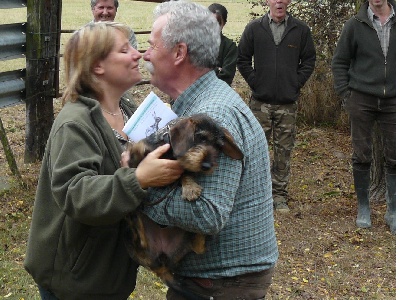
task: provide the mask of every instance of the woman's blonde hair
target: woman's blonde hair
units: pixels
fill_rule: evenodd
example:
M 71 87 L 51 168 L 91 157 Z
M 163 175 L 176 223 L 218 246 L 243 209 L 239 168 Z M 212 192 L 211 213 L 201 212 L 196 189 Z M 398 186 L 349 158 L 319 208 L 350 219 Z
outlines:
M 102 94 L 102 90 L 97 83 L 97 79 L 93 71 L 94 65 L 101 60 L 106 58 L 113 48 L 115 41 L 116 30 L 123 32 L 128 38 L 129 34 L 129 28 L 121 23 L 115 22 L 91 22 L 75 32 L 69 40 L 65 48 L 64 55 L 64 63 L 66 87 L 63 93 L 62 102 L 64 104 L 68 101 L 75 102 L 80 94 L 87 93 L 91 93 L 97 96 Z

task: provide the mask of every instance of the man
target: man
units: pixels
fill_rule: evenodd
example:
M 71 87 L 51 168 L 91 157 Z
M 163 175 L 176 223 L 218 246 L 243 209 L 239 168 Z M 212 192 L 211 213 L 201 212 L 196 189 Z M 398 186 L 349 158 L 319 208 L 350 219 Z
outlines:
M 151 83 L 172 98 L 172 109 L 180 116 L 187 116 L 202 112 L 213 118 L 230 132 L 244 155 L 243 161 L 233 160 L 222 154 L 219 156 L 217 169 L 211 175 L 200 175 L 195 179 L 203 188 L 203 192 L 197 200 L 189 202 L 181 199 L 181 188 L 149 189 L 150 205 L 146 205 L 144 212 L 158 224 L 181 227 L 189 231 L 202 233 L 208 235 L 206 242 L 206 253 L 199 255 L 190 253 L 183 259 L 175 273 L 175 282 L 179 284 L 169 288 L 166 299 L 218 299 L 223 300 L 232 299 L 232 295 L 245 299 L 264 299 L 267 289 L 271 283 L 273 270 L 278 256 L 277 243 L 274 228 L 273 209 L 267 144 L 261 127 L 248 107 L 236 92 L 216 76 L 214 69 L 218 54 L 220 41 L 220 28 L 215 17 L 206 7 L 191 2 L 169 1 L 158 5 L 154 11 L 155 19 L 149 40 L 150 48 L 144 53 L 151 75 Z M 163 201 L 158 200 L 165 197 Z
M 379 126 L 384 148 L 383 153 L 385 160 L 387 210 L 385 216 L 385 220 L 392 233 L 396 233 L 396 38 L 395 15 L 395 1 L 389 0 L 369 0 L 364 3 L 357 14 L 346 22 L 343 29 L 333 56 L 332 67 L 334 78 L 334 85 L 337 92 L 344 100 L 344 106 L 350 117 L 353 152 L 352 160 L 354 184 L 358 203 L 358 210 L 356 225 L 361 228 L 371 227 L 369 199 L 370 173 L 372 158 L 372 128 L 376 122 Z
M 315 66 L 316 54 L 309 27 L 304 23 L 288 14 L 286 10 L 291 0 L 267 0 L 266 4 L 269 6 L 269 11 L 266 15 L 251 22 L 247 25 L 243 33 L 238 46 L 238 57 L 237 68 L 252 90 L 252 96 L 249 105 L 264 129 L 266 138 L 273 145 L 273 157 L 271 170 L 272 176 L 274 206 L 277 211 L 288 212 L 289 208 L 287 204 L 288 192 L 287 188 L 290 174 L 290 156 L 294 146 L 296 130 L 297 100 L 301 89 L 311 75 Z
M 235 42 L 224 35 L 222 31 L 227 22 L 228 11 L 227 11 L 226 7 L 218 3 L 212 3 L 208 8 L 215 16 L 220 26 L 221 30 L 221 42 L 218 56 L 217 63 L 215 70 L 218 78 L 224 81 L 231 86 L 236 72 L 237 52 L 237 46 Z
M 94 19 L 93 22 L 104 21 L 114 21 L 119 5 L 119 1 L 117 0 L 91 0 L 91 8 Z M 129 38 L 129 41 L 136 50 L 138 46 L 135 34 L 133 30 L 131 30 Z

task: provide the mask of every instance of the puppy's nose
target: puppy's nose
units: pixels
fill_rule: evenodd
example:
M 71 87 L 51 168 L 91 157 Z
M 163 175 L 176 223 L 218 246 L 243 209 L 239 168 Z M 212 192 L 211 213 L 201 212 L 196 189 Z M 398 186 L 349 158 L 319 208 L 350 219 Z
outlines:
M 202 171 L 207 171 L 211 169 L 212 168 L 212 164 L 208 162 L 203 162 L 201 166 Z

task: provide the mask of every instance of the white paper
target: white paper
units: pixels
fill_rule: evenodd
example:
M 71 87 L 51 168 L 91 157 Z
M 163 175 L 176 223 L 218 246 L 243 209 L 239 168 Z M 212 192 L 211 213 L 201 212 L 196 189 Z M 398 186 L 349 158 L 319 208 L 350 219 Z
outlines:
M 122 131 L 127 134 L 132 141 L 137 142 L 155 132 L 159 129 L 163 127 L 170 121 L 178 117 L 155 93 L 151 92 L 150 93 L 141 104 L 125 125 Z

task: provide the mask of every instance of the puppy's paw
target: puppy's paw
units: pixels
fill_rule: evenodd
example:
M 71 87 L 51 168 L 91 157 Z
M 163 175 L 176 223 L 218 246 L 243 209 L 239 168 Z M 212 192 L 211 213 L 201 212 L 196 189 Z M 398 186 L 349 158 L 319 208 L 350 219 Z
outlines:
M 201 186 L 200 186 L 197 184 L 193 185 L 183 185 L 182 188 L 182 197 L 184 200 L 193 201 L 200 197 L 202 190 Z
M 181 178 L 182 190 L 182 198 L 185 200 L 192 201 L 200 197 L 202 191 L 202 187 L 198 184 L 195 181 L 191 176 L 187 174 L 183 174 Z

